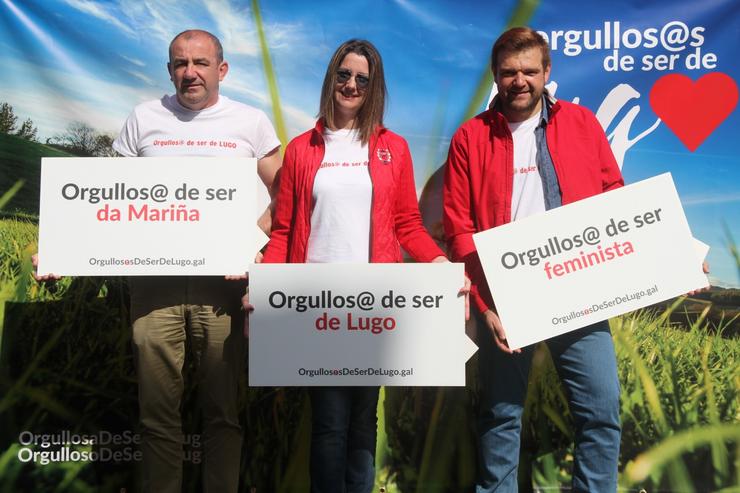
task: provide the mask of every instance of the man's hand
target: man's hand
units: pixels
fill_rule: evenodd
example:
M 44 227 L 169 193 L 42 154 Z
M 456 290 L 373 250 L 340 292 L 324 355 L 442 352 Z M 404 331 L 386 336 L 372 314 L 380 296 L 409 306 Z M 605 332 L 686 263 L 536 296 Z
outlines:
M 505 332 L 503 328 L 500 320 L 496 313 L 489 309 L 484 312 L 483 315 L 487 326 L 493 337 L 496 344 L 500 350 L 508 354 L 520 353 L 522 349 L 511 350 L 508 345 Z
M 686 294 L 687 296 L 691 296 L 701 292 L 709 290 L 711 286 L 707 286 L 707 287 L 696 290 L 691 291 Z M 708 262 L 704 261 L 702 263 L 702 270 L 704 274 L 709 274 L 710 271 Z
M 34 279 L 38 282 L 43 282 L 56 281 L 62 278 L 61 277 L 51 273 L 41 276 L 37 275 L 38 265 L 39 261 L 37 252 L 31 256 L 31 258 L 33 269 L 33 275 Z

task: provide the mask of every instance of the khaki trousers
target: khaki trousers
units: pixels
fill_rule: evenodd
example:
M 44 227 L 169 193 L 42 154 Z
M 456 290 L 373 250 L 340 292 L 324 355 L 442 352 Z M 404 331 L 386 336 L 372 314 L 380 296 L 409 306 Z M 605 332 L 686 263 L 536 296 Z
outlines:
M 237 492 L 242 438 L 238 417 L 238 394 L 239 382 L 244 370 L 245 346 L 240 299 L 247 284 L 214 277 L 138 277 L 130 279 L 134 353 L 139 389 L 141 448 L 143 457 L 142 470 L 143 492 L 181 493 L 184 439 L 180 411 L 184 387 L 183 372 L 187 343 L 192 352 L 199 394 L 198 400 L 203 421 L 202 430 L 203 477 L 204 491 L 208 493 Z

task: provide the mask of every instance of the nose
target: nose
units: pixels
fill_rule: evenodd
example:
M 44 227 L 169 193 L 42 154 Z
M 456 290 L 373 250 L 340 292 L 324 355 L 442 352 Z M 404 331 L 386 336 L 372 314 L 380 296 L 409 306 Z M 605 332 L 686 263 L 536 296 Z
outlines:
M 522 72 L 517 72 L 515 76 L 513 81 L 516 86 L 521 86 L 525 84 L 525 80 L 524 75 Z
M 195 65 L 192 63 L 188 63 L 185 68 L 185 70 L 183 74 L 184 77 L 188 79 L 192 79 L 196 78 L 195 69 Z
M 353 90 L 357 90 L 356 79 L 356 75 L 351 75 L 350 77 L 345 84 L 345 86 Z

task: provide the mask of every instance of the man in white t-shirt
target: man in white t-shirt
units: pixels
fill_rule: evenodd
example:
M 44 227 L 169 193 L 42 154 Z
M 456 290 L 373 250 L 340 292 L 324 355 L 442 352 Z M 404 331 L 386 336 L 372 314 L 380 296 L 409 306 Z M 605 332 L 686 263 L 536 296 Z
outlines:
M 160 493 L 181 491 L 184 438 L 181 424 L 180 409 L 184 387 L 183 366 L 188 350 L 196 369 L 202 430 L 204 492 L 237 492 L 239 480 L 241 437 L 237 405 L 238 384 L 244 369 L 245 351 L 241 297 L 245 293 L 246 281 L 213 277 L 131 277 L 130 283 L 134 352 L 139 385 L 140 429 L 142 435 L 143 469 L 143 491 Z M 206 31 L 189 30 L 177 35 L 170 44 L 168 69 L 176 90 L 175 95 L 137 105 L 112 147 L 123 156 L 213 156 L 256 157 L 258 174 L 269 191 L 281 162 L 278 151 L 279 143 L 271 124 L 263 112 L 219 95 L 219 84 L 229 71 L 219 39 Z M 269 231 L 269 215 L 261 219 L 262 228 Z M 241 224 L 224 224 L 224 228 L 249 227 Z M 191 447 L 197 441 L 187 440 Z

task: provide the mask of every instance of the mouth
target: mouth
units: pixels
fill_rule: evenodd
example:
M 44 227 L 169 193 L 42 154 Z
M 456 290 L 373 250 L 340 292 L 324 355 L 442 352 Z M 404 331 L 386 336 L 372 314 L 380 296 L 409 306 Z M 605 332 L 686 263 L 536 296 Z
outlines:
M 354 104 L 359 101 L 361 101 L 361 95 L 359 94 L 348 94 L 343 92 L 339 92 L 339 94 L 338 101 L 342 101 L 348 104 Z

